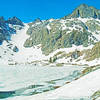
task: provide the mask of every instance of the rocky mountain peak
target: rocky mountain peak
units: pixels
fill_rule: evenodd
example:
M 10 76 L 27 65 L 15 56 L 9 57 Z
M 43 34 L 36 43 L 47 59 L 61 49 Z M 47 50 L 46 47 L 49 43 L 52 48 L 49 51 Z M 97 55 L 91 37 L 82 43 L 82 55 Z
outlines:
M 38 18 L 34 20 L 35 23 L 40 22 L 42 22 L 40 18 Z
M 6 21 L 7 23 L 15 25 L 19 25 L 24 26 L 22 21 L 16 17 L 14 16 L 15 17 L 10 18 Z
M 78 8 L 88 8 L 89 6 L 85 4 L 81 4 Z
M 7 40 L 11 40 L 11 36 L 12 34 L 16 34 L 16 29 L 20 29 L 23 25 L 24 26 L 23 22 L 19 19 L 16 17 L 9 18 L 8 20 L 5 20 L 4 17 L 1 16 L 0 19 L 0 46 L 4 40 L 9 41 Z M 10 25 L 8 24 L 12 24 L 12 28 Z M 19 26 L 14 26 L 17 25 Z
M 0 19 L 0 27 L 4 26 L 5 25 L 5 21 L 4 17 L 1 16 Z
M 3 22 L 1 23 L 5 22 L 5 20 L 3 16 L 0 17 L 0 22 Z
M 96 18 L 100 19 L 100 10 L 98 10 L 95 8 L 91 6 L 89 6 L 85 4 L 82 4 L 76 8 L 72 13 L 72 14 L 69 15 L 64 17 L 64 19 L 71 18 L 79 18 L 77 17 L 86 18 Z

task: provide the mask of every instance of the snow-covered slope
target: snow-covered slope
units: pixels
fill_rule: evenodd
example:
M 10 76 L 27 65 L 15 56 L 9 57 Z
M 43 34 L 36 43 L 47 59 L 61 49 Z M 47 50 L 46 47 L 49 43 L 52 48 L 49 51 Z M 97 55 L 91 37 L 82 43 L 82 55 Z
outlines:
M 64 63 L 77 64 L 81 65 L 86 64 L 90 66 L 95 65 L 96 65 L 100 64 L 99 57 L 96 57 L 90 61 L 89 62 L 86 58 L 86 55 L 88 59 L 88 54 L 85 54 L 89 51 L 94 47 L 95 43 L 100 42 L 100 19 L 92 18 L 84 18 L 78 17 L 78 18 L 60 19 L 51 19 L 42 21 L 35 23 L 37 22 L 30 23 L 30 26 L 27 32 L 27 33 L 30 36 L 25 43 L 25 47 L 30 47 L 38 45 L 42 44 L 41 45 L 41 47 L 43 54 L 48 55 L 47 60 L 51 60 L 49 59 L 52 58 L 57 54 L 60 52 L 64 52 L 66 53 L 63 58 L 62 56 L 58 59 L 56 59 L 56 62 L 59 63 Z M 81 54 L 80 56 L 74 59 L 74 58 L 66 56 L 73 52 L 77 51 L 76 50 L 80 52 Z M 55 58 L 57 58 L 56 56 Z M 73 57 L 73 54 L 72 55 Z M 95 57 L 95 54 L 94 55 Z
M 29 27 L 28 24 L 25 24 L 25 27 L 20 31 L 18 31 L 16 35 L 12 36 L 12 43 L 13 41 L 18 48 L 19 48 L 19 52 L 15 54 L 15 61 L 17 61 L 19 63 L 23 63 L 27 62 L 25 63 L 30 62 L 36 60 L 41 60 L 41 58 L 45 57 L 42 55 L 41 48 L 37 49 L 39 48 L 36 46 L 33 48 L 34 47 L 29 48 L 25 48 L 24 45 L 25 42 L 28 37 L 30 37 L 26 34 L 26 30 L 27 31 Z
M 24 47 L 26 40 L 34 41 L 35 43 L 35 40 L 32 40 L 32 37 L 34 36 L 31 36 L 26 32 L 30 30 L 31 27 L 31 30 L 39 30 L 39 27 L 45 27 L 50 31 L 52 31 L 54 25 L 63 31 L 66 31 L 66 34 L 70 34 L 73 30 L 82 31 L 82 33 L 85 26 L 83 25 L 89 25 L 86 23 L 94 23 L 100 27 L 100 21 L 99 19 L 87 18 L 72 18 L 70 19 L 63 19 L 57 20 L 51 19 L 46 22 L 47 21 L 36 22 L 31 25 L 31 26 L 28 24 L 24 24 L 24 26 L 16 25 L 9 24 L 9 25 L 11 28 L 16 30 L 16 34 L 12 34 L 11 36 L 11 40 L 7 42 L 5 40 L 3 43 L 0 47 L 1 55 L 0 54 L 1 58 L 0 57 L 1 64 L 24 64 L 31 63 L 35 61 L 48 60 L 55 55 L 60 52 L 65 52 L 67 54 L 71 53 L 69 52 L 74 52 L 76 50 L 82 52 L 86 50 L 92 49 L 94 45 L 95 44 L 88 45 L 90 46 L 85 47 L 82 45 L 77 46 L 73 44 L 72 47 L 60 48 L 56 50 L 56 49 L 47 56 L 46 57 L 43 53 L 42 47 L 42 44 L 35 45 L 31 47 Z M 57 63 L 64 63 L 77 64 L 81 65 L 88 64 L 90 66 L 100 64 L 99 61 L 99 59 L 95 59 L 94 61 L 90 61 L 90 62 L 85 60 L 84 57 L 85 57 L 85 53 L 82 55 L 77 59 L 73 59 L 70 57 L 61 57 L 61 58 L 56 60 Z M 88 36 L 89 38 L 89 40 L 87 41 L 93 40 L 95 42 L 99 42 L 99 32 L 99 28 L 97 28 L 98 30 L 95 31 L 90 28 L 91 29 L 87 29 L 87 32 L 89 32 L 92 34 Z M 12 49 L 16 46 L 18 48 L 18 52 L 13 52 L 9 47 L 10 45 Z M 55 24 L 55 23 L 59 23 L 60 24 Z M 55 32 L 56 29 L 54 29 L 54 32 Z M 47 49 L 49 50 L 49 46 Z M 49 22 L 48 23 L 48 24 L 45 23 Z M 70 25 L 71 23 L 72 25 L 72 26 Z M 57 34 L 56 33 L 52 33 L 55 34 Z M 60 26 L 58 25 L 61 24 Z M 68 24 L 69 26 L 66 25 Z M 41 34 L 43 33 L 38 33 Z M 2 63 L 5 62 L 7 63 Z M 20 28 L 21 26 L 21 30 Z M 38 34 L 37 32 L 36 34 Z M 4 51 L 4 55 L 3 53 Z
M 13 34 L 11 38 L 11 41 L 8 42 L 4 41 L 2 45 L 0 47 L 1 56 L 0 60 L 0 64 L 19 64 L 24 63 L 22 64 L 29 63 L 35 60 L 35 61 L 38 60 L 40 61 L 41 59 L 45 59 L 45 57 L 42 53 L 40 46 L 40 45 L 29 48 L 25 48 L 24 45 L 25 42 L 28 37 L 30 37 L 26 34 L 26 30 L 27 31 L 29 27 L 28 24 L 24 24 L 24 27 L 20 30 L 16 30 L 16 34 Z M 18 52 L 13 52 L 11 48 L 13 48 L 15 45 L 18 49 Z M 11 47 L 10 49 L 8 45 L 11 45 Z M 4 55 L 3 53 L 4 51 Z
M 0 38 L 1 44 L 3 41 L 3 43 L 0 47 L 0 53 L 1 51 L 0 57 L 1 65 L 3 62 L 7 62 L 3 64 L 26 64 L 32 63 L 35 61 L 39 61 L 44 60 L 48 61 L 53 60 L 50 62 L 63 63 L 77 64 L 81 65 L 86 64 L 90 66 L 100 64 L 100 58 L 99 54 L 100 48 L 97 48 L 98 52 L 98 56 L 96 51 L 94 47 L 97 42 L 100 42 L 100 19 L 93 13 L 92 15 L 93 9 L 95 13 L 99 15 L 99 13 L 96 9 L 92 7 L 92 8 L 87 5 L 82 4 L 78 7 L 72 14 L 63 18 L 57 19 L 53 19 L 43 20 L 37 19 L 33 22 L 25 24 L 20 20 L 17 17 L 9 18 L 6 22 L 2 16 L 0 19 L 2 25 L 0 26 L 2 30 L 2 34 L 0 32 Z M 82 11 L 84 13 L 82 17 L 81 15 Z M 90 14 L 84 14 L 87 13 L 88 9 L 89 13 Z M 4 33 L 6 35 L 2 36 Z M 91 53 L 92 51 L 92 55 L 89 55 Z M 88 59 L 88 54 L 89 56 L 90 58 Z M 6 28 L 6 32 L 5 33 L 5 28 Z M 10 39 L 7 38 L 9 37 Z

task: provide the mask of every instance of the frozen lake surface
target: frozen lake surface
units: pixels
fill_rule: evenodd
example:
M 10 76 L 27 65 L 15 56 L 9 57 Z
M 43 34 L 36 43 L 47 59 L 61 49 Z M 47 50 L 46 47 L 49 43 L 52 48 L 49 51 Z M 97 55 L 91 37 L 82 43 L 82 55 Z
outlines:
M 20 96 L 24 95 L 25 96 L 32 95 L 46 91 L 54 89 L 53 87 L 56 86 L 60 86 L 65 85 L 63 84 L 67 81 L 70 81 L 74 79 L 74 78 L 78 76 L 79 73 L 82 68 L 83 67 L 77 66 L 72 66 L 68 65 L 65 67 L 48 67 L 34 66 L 31 65 L 27 66 L 0 66 L 0 98 L 4 98 L 4 99 L 13 95 L 14 96 Z

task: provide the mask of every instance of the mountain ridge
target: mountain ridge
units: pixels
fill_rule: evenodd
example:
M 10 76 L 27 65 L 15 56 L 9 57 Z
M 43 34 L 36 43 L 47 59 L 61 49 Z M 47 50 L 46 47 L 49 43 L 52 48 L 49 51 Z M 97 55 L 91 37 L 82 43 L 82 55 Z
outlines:
M 9 18 L 8 20 L 4 20 L 4 19 L 2 16 L 0 20 L 1 29 L 0 40 L 1 38 L 1 43 L 6 41 L 7 43 L 6 42 L 7 49 L 10 48 L 12 48 L 8 51 L 13 51 L 17 53 L 10 53 L 17 59 L 15 55 L 17 55 L 19 59 L 20 58 L 23 56 L 21 54 L 25 55 L 25 62 L 33 62 L 33 61 L 36 57 L 39 58 L 38 60 L 42 59 L 43 60 L 44 58 L 52 63 L 62 59 L 62 58 L 65 59 L 64 61 L 72 63 L 76 63 L 77 59 L 79 63 L 83 63 L 80 61 L 84 60 L 89 61 L 95 60 L 95 59 L 100 57 L 99 54 L 96 55 L 96 51 L 95 48 L 97 48 L 96 42 L 100 42 L 100 20 L 96 17 L 89 17 L 84 18 L 79 16 L 77 18 L 76 14 L 77 16 L 76 10 L 77 12 L 80 8 L 82 10 L 85 6 L 86 10 L 88 7 L 91 11 L 92 8 L 94 12 L 96 9 L 83 4 L 83 5 L 80 6 L 72 13 L 71 18 L 60 19 L 56 19 L 40 20 L 39 18 L 30 23 L 24 24 L 21 20 L 16 17 Z M 95 54 L 96 56 L 91 55 L 87 56 L 85 56 L 89 54 L 89 48 L 92 48 L 94 45 L 94 49 L 90 50 L 93 53 L 91 54 Z M 76 16 L 72 16 L 75 11 Z M 37 49 L 36 56 L 33 52 L 35 52 Z M 41 56 L 38 55 L 39 52 L 41 52 Z M 6 33 L 8 32 L 8 34 L 6 34 L 5 35 L 5 30 L 7 31 Z M 14 30 L 14 34 L 12 31 L 10 30 Z M 26 52 L 28 53 L 26 57 Z M 5 36 L 7 37 L 5 40 Z M 16 62 L 14 58 L 12 61 L 14 60 Z M 32 54 L 29 53 L 31 53 L 32 51 Z M 9 39 L 8 37 L 9 35 Z
M 0 44 L 2 44 L 3 40 L 8 40 L 6 41 L 11 40 L 11 34 L 15 34 L 16 33 L 16 29 L 15 29 L 12 27 L 9 26 L 13 25 L 17 25 L 24 26 L 23 22 L 19 19 L 16 17 L 9 18 L 8 20 L 5 20 L 3 16 L 1 16 L 0 19 Z
M 95 8 L 96 7 L 85 5 L 87 4 L 82 4 L 76 8 L 72 13 L 68 15 L 63 17 L 64 19 L 69 18 L 79 18 L 77 17 L 86 18 L 96 18 L 100 19 L 100 10 Z

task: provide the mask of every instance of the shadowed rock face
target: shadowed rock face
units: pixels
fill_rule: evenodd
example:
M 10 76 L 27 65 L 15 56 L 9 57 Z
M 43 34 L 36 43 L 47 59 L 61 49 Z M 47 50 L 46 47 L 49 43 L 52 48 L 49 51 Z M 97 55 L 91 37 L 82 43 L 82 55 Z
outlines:
M 1 26 L 5 24 L 5 20 L 4 17 L 0 17 L 0 26 Z
M 6 22 L 9 24 L 18 25 L 24 26 L 21 20 L 16 17 L 11 17 L 13 18 L 9 18 Z
M 41 18 L 38 18 L 34 20 L 34 23 L 41 22 L 43 22 L 39 19 Z
M 0 17 L 0 44 L 2 44 L 3 40 L 10 40 L 11 36 L 11 34 L 17 33 L 16 32 L 16 30 L 10 27 L 9 26 L 6 22 L 4 18 L 5 17 Z
M 79 17 L 84 18 L 88 18 L 93 17 L 91 18 L 96 18 L 100 19 L 100 10 L 97 10 L 96 8 L 88 6 L 89 5 L 83 4 L 81 5 L 73 11 L 73 13 L 69 15 L 64 17 L 64 19 L 69 18 L 78 18 Z
M 0 19 L 0 46 L 4 40 L 8 40 L 7 41 L 11 40 L 11 34 L 15 34 L 16 33 L 16 29 L 12 27 L 9 26 L 10 23 L 12 26 L 15 25 L 24 26 L 21 20 L 16 17 L 9 18 L 8 20 L 5 20 L 4 17 L 1 16 Z

